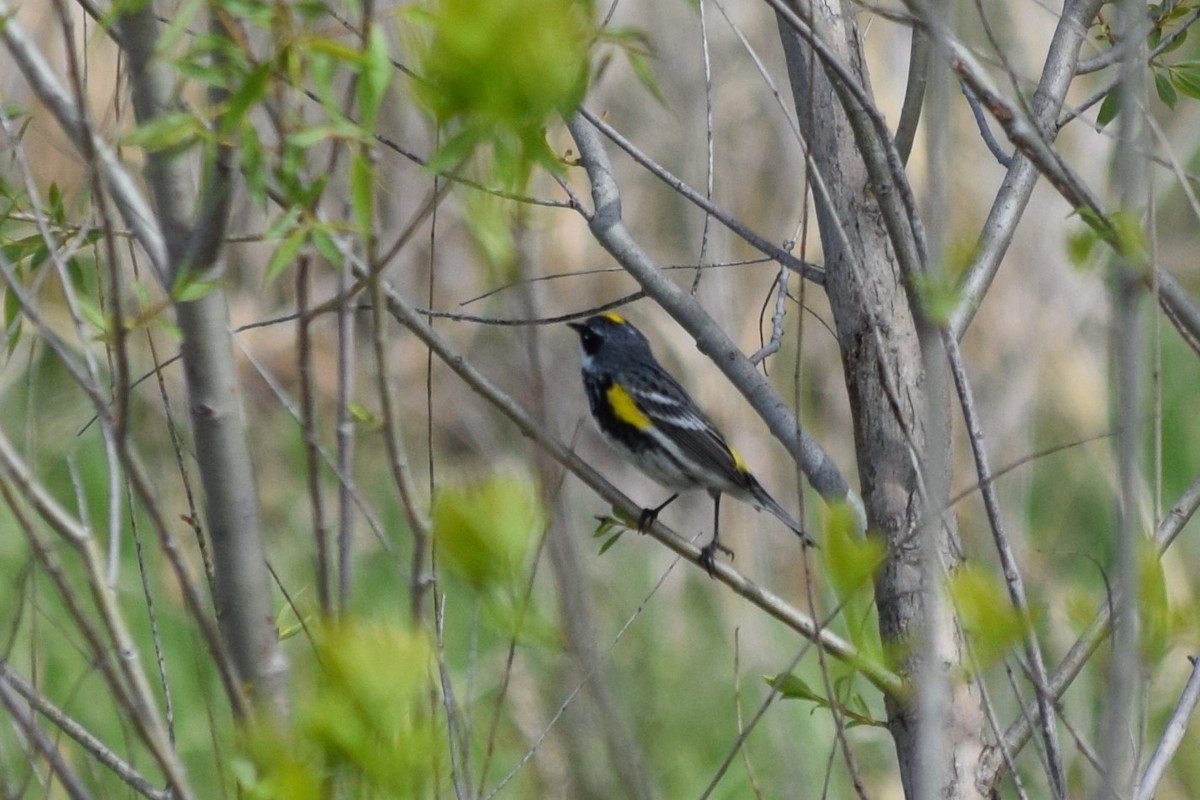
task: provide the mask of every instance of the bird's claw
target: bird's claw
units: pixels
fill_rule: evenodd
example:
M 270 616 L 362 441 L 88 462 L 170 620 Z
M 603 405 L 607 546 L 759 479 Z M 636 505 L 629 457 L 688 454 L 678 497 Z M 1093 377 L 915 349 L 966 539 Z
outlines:
M 711 578 L 715 578 L 715 557 L 717 550 L 729 556 L 731 562 L 735 557 L 734 551 L 720 543 L 715 539 L 701 548 L 698 558 L 698 563 L 704 568 Z

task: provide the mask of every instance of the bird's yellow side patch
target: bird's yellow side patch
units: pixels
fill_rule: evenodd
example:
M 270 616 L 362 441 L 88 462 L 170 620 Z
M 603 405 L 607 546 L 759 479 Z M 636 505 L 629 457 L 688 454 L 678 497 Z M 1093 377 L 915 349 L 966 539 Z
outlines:
M 625 318 L 616 312 L 609 312 L 603 315 L 605 318 L 614 323 L 620 325 L 626 324 Z
M 617 419 L 640 430 L 646 430 L 652 427 L 653 423 L 647 415 L 639 409 L 633 397 L 619 384 L 614 383 L 607 391 L 607 399 Z
M 750 470 L 747 464 L 738 452 L 730 446 L 729 451 L 733 458 L 735 467 L 739 472 L 746 473 L 750 473 Z

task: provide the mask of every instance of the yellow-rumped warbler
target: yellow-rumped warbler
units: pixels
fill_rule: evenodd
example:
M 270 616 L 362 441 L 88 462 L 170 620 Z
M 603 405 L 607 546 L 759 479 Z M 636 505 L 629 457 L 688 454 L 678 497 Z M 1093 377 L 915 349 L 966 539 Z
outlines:
M 719 505 L 721 494 L 729 494 L 760 509 L 768 510 L 804 540 L 806 546 L 816 546 L 795 521 L 764 489 L 744 462 L 676 380 L 655 359 L 645 335 L 617 313 L 589 317 L 584 323 L 566 323 L 580 335 L 582 355 L 582 377 L 594 421 L 604 438 L 649 477 L 675 493 L 660 506 L 643 510 L 638 528 L 644 530 L 681 491 L 700 488 L 707 490 L 714 501 L 713 537 L 701 550 L 699 561 L 712 576 L 716 550 L 732 555 L 730 550 L 719 543 Z

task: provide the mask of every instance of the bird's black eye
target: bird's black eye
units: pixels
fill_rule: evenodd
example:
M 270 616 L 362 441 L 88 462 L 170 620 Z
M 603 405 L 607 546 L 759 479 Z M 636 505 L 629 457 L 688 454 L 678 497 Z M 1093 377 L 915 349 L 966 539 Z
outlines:
M 594 330 L 586 329 L 580 333 L 582 347 L 585 353 L 592 355 L 600 348 L 603 340 L 603 336 Z

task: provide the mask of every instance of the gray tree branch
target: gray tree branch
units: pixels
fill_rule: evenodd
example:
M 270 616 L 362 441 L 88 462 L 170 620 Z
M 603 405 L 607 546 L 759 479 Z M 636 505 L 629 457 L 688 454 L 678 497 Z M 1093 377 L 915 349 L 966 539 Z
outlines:
M 568 124 L 591 182 L 594 209 L 589 218 L 589 226 L 599 242 L 638 282 L 645 292 L 692 335 L 700 351 L 708 356 L 742 393 L 796 460 L 814 488 L 828 502 L 848 502 L 861 513 L 861 502 L 819 443 L 801 427 L 794 415 L 771 385 L 704 310 L 697 300 L 669 280 L 630 234 L 621 217 L 621 198 L 612 168 L 595 128 L 587 119 L 577 115 L 569 120 Z
M 1189 720 L 1200 698 L 1200 660 L 1195 656 L 1190 656 L 1192 669 L 1179 701 L 1166 726 L 1162 738 L 1151 757 L 1133 795 L 1133 800 L 1152 800 L 1167 767 L 1182 741 L 1187 730 Z
M 1119 593 L 1115 593 L 1105 603 L 1050 676 L 1048 686 L 1049 695 L 1056 701 L 1062 696 L 1110 632 L 1114 613 L 1114 605 L 1119 603 Z M 1027 743 L 1034 725 L 1038 723 L 1040 713 L 1036 701 L 1024 705 L 1016 719 L 1003 734 L 1003 748 L 992 744 L 985 751 L 981 760 L 980 779 L 984 786 L 993 791 L 1006 770 L 1002 749 L 1006 748 L 1010 753 L 1016 753 Z M 1168 549 L 1200 506 L 1200 476 L 1197 476 L 1159 523 L 1154 536 L 1154 544 L 1159 558 Z
M 852 9 L 843 2 L 784 5 L 774 1 L 797 114 L 817 169 L 824 175 L 830 194 L 815 204 L 826 259 L 826 291 L 834 315 L 851 407 L 862 492 L 871 529 L 888 543 L 888 556 L 875 582 L 880 631 L 885 641 L 908 643 L 898 669 L 906 681 L 914 683 L 928 670 L 935 675 L 962 661 L 962 643 L 952 621 L 926 607 L 920 540 L 914 533 L 928 517 L 938 522 L 946 497 L 926 494 L 921 470 L 949 462 L 948 425 L 926 426 L 931 413 L 945 415 L 949 397 L 943 389 L 933 390 L 926 381 L 911 279 L 925 270 L 928 248 L 895 147 L 872 104 Z M 912 693 L 905 701 L 888 700 L 889 725 L 898 755 L 902 780 L 907 796 L 975 797 L 975 764 L 982 746 L 982 715 L 973 681 L 938 681 L 948 689 L 934 719 L 923 715 Z M 939 726 L 944 745 L 923 762 L 920 745 L 925 725 Z M 932 530 L 939 563 L 949 566 L 955 562 L 947 534 L 936 524 Z M 852 220 L 852 236 L 846 241 L 838 229 Z M 945 480 L 930 484 L 943 496 Z
M 490 403 L 519 429 L 627 519 L 637 519 L 642 509 L 566 446 L 547 432 L 533 417 L 477 370 L 428 324 L 420 310 L 412 305 L 397 291 L 385 283 L 383 287 L 389 312 L 427 346 L 474 391 Z M 897 675 L 861 656 L 853 645 L 819 624 L 808 615 L 790 606 L 777 596 L 753 582 L 723 562 L 718 561 L 715 566 L 715 578 L 730 586 L 733 591 L 804 637 L 814 641 L 834 657 L 858 668 L 868 680 L 887 696 L 901 697 L 906 689 Z M 646 533 L 674 552 L 697 565 L 701 549 L 657 521 Z M 364 277 L 368 274 L 362 266 L 355 266 L 355 272 Z

